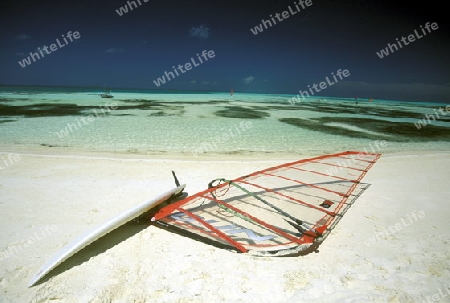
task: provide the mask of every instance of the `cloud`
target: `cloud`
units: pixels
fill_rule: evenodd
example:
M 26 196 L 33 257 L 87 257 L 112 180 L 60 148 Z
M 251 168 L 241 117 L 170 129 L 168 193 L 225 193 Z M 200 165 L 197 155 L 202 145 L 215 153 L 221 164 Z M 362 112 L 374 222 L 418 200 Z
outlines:
M 189 31 L 190 36 L 202 39 L 206 39 L 209 38 L 210 34 L 210 28 L 204 25 L 202 25 L 198 27 L 192 27 Z
M 207 85 L 211 82 L 209 81 L 202 81 L 201 83 L 204 85 Z
M 191 80 L 190 83 L 195 84 L 198 82 L 195 80 Z
M 103 52 L 110 54 L 120 53 L 124 51 L 122 48 L 116 48 L 112 47 L 112 48 L 107 49 Z
M 31 38 L 29 35 L 23 34 L 19 34 L 21 35 L 17 35 L 15 39 L 18 40 L 27 40 Z
M 26 54 L 22 52 L 18 52 L 14 54 L 14 55 L 23 57 L 27 55 Z
M 246 84 L 248 84 L 254 81 L 255 79 L 255 77 L 254 76 L 250 76 L 248 77 L 243 79 L 243 82 Z

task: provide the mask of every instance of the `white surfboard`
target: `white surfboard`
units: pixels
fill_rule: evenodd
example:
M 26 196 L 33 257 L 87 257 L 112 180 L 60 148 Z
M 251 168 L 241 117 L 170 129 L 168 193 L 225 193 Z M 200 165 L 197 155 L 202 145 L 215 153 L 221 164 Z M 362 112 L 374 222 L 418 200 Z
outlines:
M 30 282 L 28 286 L 31 287 L 36 283 L 44 276 L 57 266 L 82 249 L 118 227 L 135 218 L 156 206 L 166 201 L 173 196 L 182 192 L 186 185 L 180 185 L 178 187 L 168 191 L 153 199 L 142 203 L 102 224 L 82 235 L 67 245 L 51 258 L 39 271 Z

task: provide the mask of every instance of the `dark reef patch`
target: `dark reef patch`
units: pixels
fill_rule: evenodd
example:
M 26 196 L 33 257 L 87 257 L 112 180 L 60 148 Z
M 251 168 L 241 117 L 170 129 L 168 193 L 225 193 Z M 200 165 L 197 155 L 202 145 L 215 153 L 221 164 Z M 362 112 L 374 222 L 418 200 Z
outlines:
M 148 116 L 150 116 L 155 117 L 159 117 L 172 116 L 175 114 L 171 114 L 163 111 L 160 111 L 153 113 Z
M 227 106 L 226 109 L 216 111 L 215 114 L 217 116 L 228 118 L 252 119 L 259 119 L 269 117 L 270 115 L 269 113 L 262 111 L 256 110 L 249 108 L 238 106 Z
M 223 100 L 211 100 L 209 101 L 180 101 L 175 103 L 178 104 L 195 105 L 210 105 L 215 104 L 213 105 L 224 104 L 229 104 L 230 102 L 231 101 Z M 170 104 L 173 104 L 173 102 L 170 102 Z
M 184 108 L 178 109 L 175 108 L 175 109 L 167 111 L 160 111 L 153 113 L 152 113 L 148 116 L 156 117 L 173 116 L 178 116 L 178 117 L 182 116 L 185 112 Z
M 343 114 L 371 115 L 372 116 L 394 118 L 412 118 L 416 119 L 423 118 L 423 114 L 418 113 L 407 110 L 395 109 L 393 108 L 387 109 L 383 107 L 369 106 L 361 106 L 353 104 L 337 104 L 332 106 L 328 105 L 318 105 L 314 111 L 330 113 Z
M 366 115 L 378 117 L 393 118 L 408 118 L 419 119 L 424 118 L 424 114 L 412 111 L 408 109 L 403 109 L 399 107 L 386 108 L 386 105 L 380 106 L 349 102 L 345 103 L 323 103 L 319 101 L 303 101 L 293 105 L 289 104 L 271 105 L 252 106 L 249 108 L 256 110 L 265 110 L 270 111 L 274 110 L 287 111 L 300 111 L 304 110 L 325 113 L 341 114 L 362 115 Z M 450 119 L 442 115 L 441 116 L 442 120 Z
M 289 104 L 283 105 L 276 105 L 252 106 L 253 109 L 268 110 L 305 110 L 323 113 L 365 115 L 370 115 L 382 118 L 382 117 L 391 118 L 407 118 L 420 119 L 424 118 L 424 114 L 409 109 L 405 109 L 400 106 L 395 106 L 389 107 L 385 104 L 380 106 L 373 104 L 364 104 L 362 101 L 357 104 L 353 102 L 337 103 L 324 103 L 320 101 L 302 101 L 293 105 Z M 442 120 L 446 120 L 450 118 L 440 114 Z M 419 108 L 423 110 L 423 107 Z
M 96 107 L 82 106 L 78 106 L 75 104 L 49 104 L 44 103 L 40 104 L 19 106 L 11 106 L 0 104 L 0 116 L 13 116 L 36 117 L 64 116 L 71 115 L 81 115 L 83 110 L 84 110 Z
M 155 100 L 137 99 L 120 99 L 119 101 L 127 103 L 141 103 L 150 106 L 150 107 L 155 106 L 173 106 L 194 105 L 210 105 L 225 104 L 229 104 L 230 102 L 231 101 L 223 100 L 197 101 L 159 101 Z
M 18 120 L 13 120 L 9 119 L 11 120 L 5 119 L 7 120 L 0 120 L 0 125 L 1 123 L 14 122 Z
M 42 146 L 49 147 L 59 147 L 57 145 L 53 145 L 44 143 L 39 144 Z
M 172 104 L 170 105 L 165 105 L 161 103 L 154 103 L 150 102 L 145 104 L 127 105 L 119 106 L 115 109 L 99 106 L 85 106 L 73 104 L 66 104 L 44 103 L 31 105 L 13 106 L 0 103 L 0 116 L 10 117 L 11 116 L 19 116 L 28 118 L 37 117 L 67 116 L 71 116 L 95 114 L 95 110 L 100 115 L 108 115 L 114 112 L 116 116 L 121 114 L 116 111 L 127 110 L 131 110 L 135 109 L 140 110 L 163 110 L 161 111 L 171 110 L 184 111 L 184 107 L 182 106 Z
M 32 99 L 28 98 L 15 98 L 11 99 L 5 98 L 0 98 L 0 102 L 7 102 L 22 101 L 29 101 Z
M 414 123 L 385 121 L 376 119 L 358 118 L 331 117 L 323 117 L 312 119 L 286 118 L 279 119 L 280 122 L 315 131 L 318 131 L 330 134 L 358 138 L 363 138 L 375 140 L 383 140 L 396 142 L 433 141 L 450 141 L 450 128 L 441 126 L 430 125 L 417 129 Z M 337 126 L 326 125 L 326 123 L 343 123 L 369 131 L 370 132 L 359 131 Z

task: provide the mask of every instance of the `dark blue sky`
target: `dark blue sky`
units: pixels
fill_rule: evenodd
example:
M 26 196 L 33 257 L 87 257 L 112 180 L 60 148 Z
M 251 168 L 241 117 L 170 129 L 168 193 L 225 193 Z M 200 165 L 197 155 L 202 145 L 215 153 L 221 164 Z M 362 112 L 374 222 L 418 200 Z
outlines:
M 182 1 L 140 0 L 142 5 L 120 16 L 115 11 L 128 3 L 123 0 L 97 2 L 84 0 L 68 1 L 59 0 L 13 1 L 2 1 L 0 12 L 1 27 L 0 32 L 0 85 L 50 85 L 156 89 L 207 90 L 229 91 L 232 86 L 238 92 L 286 93 L 294 94 L 324 80 L 339 69 L 349 69 L 350 76 L 316 95 L 448 102 L 450 97 L 450 38 L 447 17 L 441 17 L 446 10 L 439 2 L 428 1 L 415 4 L 396 4 L 391 1 L 350 1 L 312 0 L 312 5 L 254 36 L 250 30 L 272 15 L 295 8 L 294 1 L 220 1 L 190 0 Z M 215 57 L 157 88 L 153 82 L 175 66 L 189 62 L 204 50 L 214 50 Z M 426 22 L 436 22 L 439 28 L 381 59 L 376 53 L 402 37 L 419 32 Z M 18 63 L 39 47 L 50 46 L 58 37 L 64 46 L 23 68 Z M 61 36 L 78 30 L 81 37 L 65 45 Z

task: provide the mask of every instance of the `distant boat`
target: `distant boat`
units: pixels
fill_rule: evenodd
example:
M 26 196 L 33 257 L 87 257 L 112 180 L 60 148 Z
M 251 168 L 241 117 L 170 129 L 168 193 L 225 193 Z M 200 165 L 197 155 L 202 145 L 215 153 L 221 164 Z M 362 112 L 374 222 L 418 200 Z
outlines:
M 102 98 L 114 98 L 114 97 L 109 91 L 108 93 L 104 93 L 100 95 Z
M 107 92 L 105 92 L 100 95 L 102 98 L 114 98 L 114 97 L 111 93 L 111 91 Z

